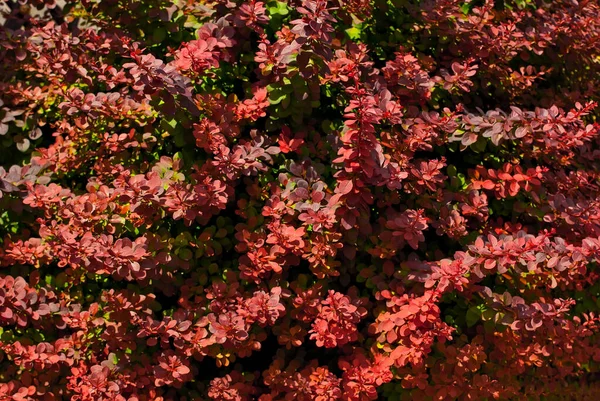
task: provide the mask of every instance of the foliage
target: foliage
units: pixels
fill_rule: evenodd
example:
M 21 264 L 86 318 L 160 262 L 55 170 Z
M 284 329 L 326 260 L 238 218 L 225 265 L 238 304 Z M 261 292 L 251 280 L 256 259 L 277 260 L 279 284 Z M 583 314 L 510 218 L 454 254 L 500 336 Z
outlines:
M 0 31 L 0 273 L 0 401 L 301 400 L 585 400 L 599 393 L 600 356 L 600 124 L 596 123 L 600 84 L 600 5 L 592 0 L 347 0 L 236 1 L 147 0 L 69 1 L 62 8 L 52 0 L 4 1 L 6 21 Z

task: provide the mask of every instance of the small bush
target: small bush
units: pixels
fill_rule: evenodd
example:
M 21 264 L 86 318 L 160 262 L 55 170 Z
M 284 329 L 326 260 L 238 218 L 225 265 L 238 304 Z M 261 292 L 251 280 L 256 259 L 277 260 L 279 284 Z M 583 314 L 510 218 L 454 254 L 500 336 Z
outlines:
M 482 400 L 588 400 L 599 394 L 600 359 L 600 128 L 596 103 L 600 98 L 600 5 L 592 0 L 385 0 L 193 1 L 189 0 L 3 1 L 8 10 L 0 36 L 0 266 L 0 401 L 51 400 L 95 401 Z

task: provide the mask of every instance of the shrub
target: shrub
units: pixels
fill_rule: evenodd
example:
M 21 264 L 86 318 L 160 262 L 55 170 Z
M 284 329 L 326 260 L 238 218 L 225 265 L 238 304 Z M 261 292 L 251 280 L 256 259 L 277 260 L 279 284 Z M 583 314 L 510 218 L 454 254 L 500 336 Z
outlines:
M 597 395 L 600 363 L 600 127 L 596 103 L 600 98 L 600 5 L 589 0 L 386 0 L 192 1 L 150 0 L 2 1 L 9 8 L 0 36 L 2 60 L 0 64 L 0 266 L 0 400 L 146 401 L 155 400 L 320 400 L 585 400 Z

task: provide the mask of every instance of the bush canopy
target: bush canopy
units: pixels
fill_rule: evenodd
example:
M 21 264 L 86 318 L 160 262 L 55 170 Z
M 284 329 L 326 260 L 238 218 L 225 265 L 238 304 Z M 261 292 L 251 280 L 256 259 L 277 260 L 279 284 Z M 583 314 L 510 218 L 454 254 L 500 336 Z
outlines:
M 600 125 L 597 121 L 600 92 L 600 6 L 595 0 L 290 0 L 286 1 L 190 0 L 0 0 L 5 10 L 0 41 L 0 401 L 145 401 L 596 400 L 600 389 Z

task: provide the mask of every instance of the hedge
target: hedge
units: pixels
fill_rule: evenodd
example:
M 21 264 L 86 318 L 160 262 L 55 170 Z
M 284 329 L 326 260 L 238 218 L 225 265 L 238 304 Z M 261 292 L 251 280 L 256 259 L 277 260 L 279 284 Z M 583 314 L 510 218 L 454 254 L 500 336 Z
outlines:
M 600 128 L 597 102 L 600 98 L 600 4 L 593 0 L 329 0 L 246 1 L 230 0 L 29 0 L 5 0 L 0 42 L 0 401 L 146 401 L 595 400 L 600 388 Z

